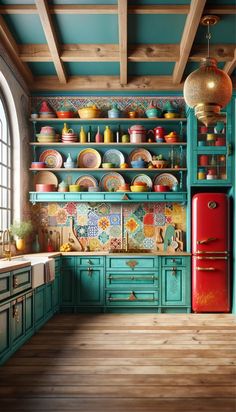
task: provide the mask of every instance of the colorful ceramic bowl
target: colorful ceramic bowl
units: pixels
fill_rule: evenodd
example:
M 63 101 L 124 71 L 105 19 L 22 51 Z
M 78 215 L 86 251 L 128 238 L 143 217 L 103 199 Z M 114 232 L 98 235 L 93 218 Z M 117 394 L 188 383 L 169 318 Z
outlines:
M 79 192 L 80 190 L 80 186 L 78 185 L 69 185 L 69 191 L 72 192 Z
M 131 164 L 132 168 L 145 168 L 146 164 L 146 162 L 145 161 L 141 159 L 142 160 L 135 160 L 131 161 Z
M 80 118 L 85 119 L 98 118 L 100 116 L 101 112 L 100 110 L 95 107 L 86 107 L 78 110 L 78 111 Z
M 74 116 L 74 112 L 72 111 L 57 111 L 56 113 L 58 118 L 66 119 L 67 118 L 73 118 Z
M 46 163 L 44 162 L 32 162 L 31 164 L 31 168 L 44 168 L 46 167 Z
M 147 186 L 132 185 L 131 187 L 130 185 L 130 190 L 133 192 L 146 192 L 147 190 Z
M 157 192 L 165 192 L 170 191 L 170 187 L 166 185 L 154 185 L 154 191 Z
M 37 184 L 35 185 L 36 189 L 36 192 L 52 192 L 56 191 L 56 185 L 54 184 L 47 184 L 43 183 L 45 184 Z
M 105 163 L 102 163 L 102 168 L 114 168 L 115 166 L 113 163 L 109 162 Z

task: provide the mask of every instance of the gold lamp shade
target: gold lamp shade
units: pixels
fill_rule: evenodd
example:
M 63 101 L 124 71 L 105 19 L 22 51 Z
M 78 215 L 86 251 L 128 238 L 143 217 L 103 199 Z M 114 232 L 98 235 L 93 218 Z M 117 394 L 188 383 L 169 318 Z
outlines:
M 195 115 L 201 122 L 207 126 L 218 120 L 220 116 L 220 110 L 228 104 L 232 95 L 232 83 L 228 74 L 218 68 L 215 59 L 208 57 L 203 59 L 202 58 L 201 66 L 190 74 L 185 81 L 183 90 L 185 102 L 191 107 L 195 109 Z

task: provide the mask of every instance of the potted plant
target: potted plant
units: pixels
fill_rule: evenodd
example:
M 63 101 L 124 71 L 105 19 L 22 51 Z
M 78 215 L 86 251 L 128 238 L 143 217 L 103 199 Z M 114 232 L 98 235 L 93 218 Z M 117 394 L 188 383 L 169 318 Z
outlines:
M 24 251 L 25 247 L 25 240 L 28 235 L 32 232 L 33 228 L 33 226 L 31 221 L 16 221 L 10 226 L 10 230 L 12 234 L 12 235 L 16 236 L 16 246 L 17 250 L 22 251 Z

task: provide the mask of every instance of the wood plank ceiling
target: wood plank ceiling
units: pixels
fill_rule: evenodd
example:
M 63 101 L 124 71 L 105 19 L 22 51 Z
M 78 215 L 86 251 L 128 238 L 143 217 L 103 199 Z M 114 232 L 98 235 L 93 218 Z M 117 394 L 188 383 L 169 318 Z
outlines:
M 224 5 L 218 3 L 213 6 L 211 1 L 201 0 L 189 0 L 188 4 L 155 4 L 145 5 L 135 4 L 126 0 L 117 0 L 117 4 L 69 4 L 65 0 L 64 4 L 54 4 L 45 0 L 36 0 L 31 4 L 6 4 L 0 5 L 0 40 L 32 91 L 37 90 L 62 91 L 111 90 L 124 91 L 165 90 L 169 91 L 182 90 L 184 78 L 188 75 L 186 68 L 190 62 L 198 62 L 207 55 L 207 44 L 197 42 L 197 34 L 202 14 L 218 14 L 223 21 L 226 16 L 234 16 L 236 24 L 236 5 Z M 60 41 L 62 37 L 55 22 L 55 16 L 61 16 L 93 15 L 117 15 L 118 23 L 118 44 L 110 43 L 108 38 L 107 44 L 103 43 L 64 43 Z M 128 43 L 129 17 L 133 15 L 149 16 L 162 14 L 165 18 L 169 15 L 185 15 L 186 17 L 179 43 L 165 43 L 164 39 L 160 39 L 160 43 Z M 14 35 L 11 25 L 7 24 L 7 17 L 14 16 L 28 16 L 36 15 L 40 20 L 46 42 L 38 44 L 18 42 Z M 225 43 L 211 45 L 211 55 L 219 62 L 223 62 L 223 69 L 230 75 L 234 72 L 236 65 L 236 40 L 233 32 L 231 40 Z M 82 74 L 72 75 L 68 73 L 66 65 L 82 62 L 86 63 L 119 63 L 119 75 L 88 75 Z M 159 74 L 129 75 L 129 64 L 139 63 L 144 64 L 157 63 L 174 64 L 172 74 Z M 39 75 L 31 70 L 30 64 L 40 64 L 45 63 L 54 65 L 55 75 L 47 74 Z M 232 84 L 236 84 L 234 76 Z M 168 29 L 175 30 L 175 26 Z

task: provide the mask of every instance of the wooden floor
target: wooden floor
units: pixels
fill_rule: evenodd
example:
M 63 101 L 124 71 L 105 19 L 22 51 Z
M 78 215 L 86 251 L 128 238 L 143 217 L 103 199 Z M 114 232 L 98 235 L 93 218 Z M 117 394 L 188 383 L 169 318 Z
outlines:
M 198 411 L 225 412 L 236 412 L 236 317 L 232 315 L 217 315 L 113 314 L 92 314 L 90 315 L 57 315 L 51 320 L 0 369 L 0 411 L 37 411 L 122 412 L 194 412 Z

